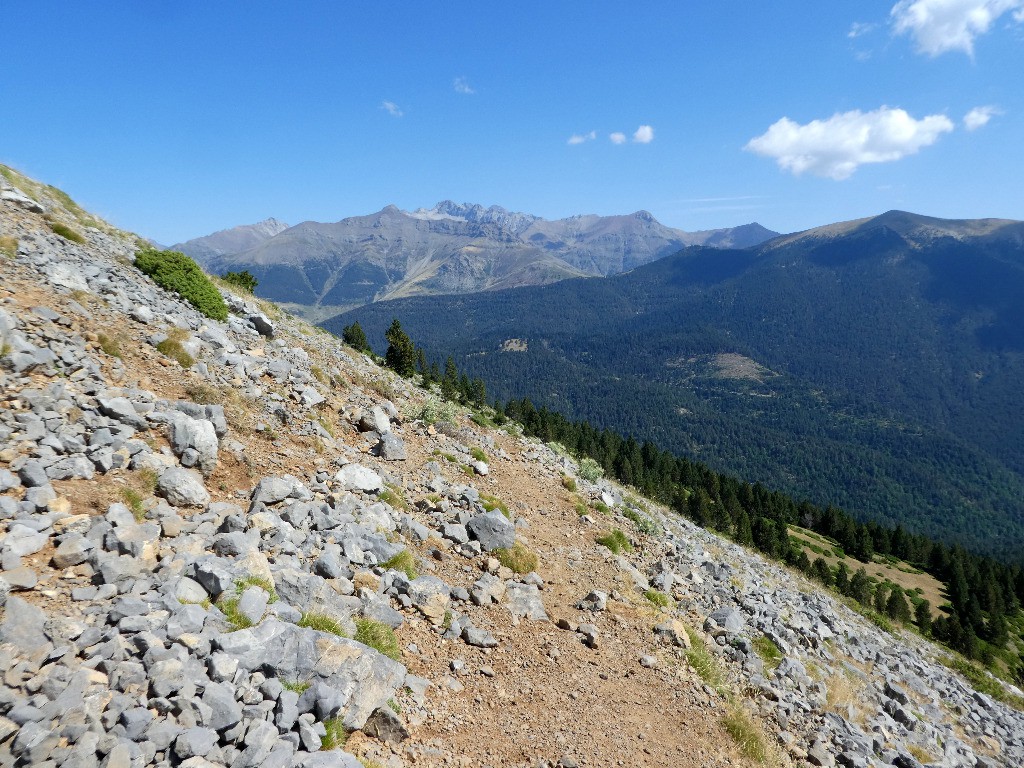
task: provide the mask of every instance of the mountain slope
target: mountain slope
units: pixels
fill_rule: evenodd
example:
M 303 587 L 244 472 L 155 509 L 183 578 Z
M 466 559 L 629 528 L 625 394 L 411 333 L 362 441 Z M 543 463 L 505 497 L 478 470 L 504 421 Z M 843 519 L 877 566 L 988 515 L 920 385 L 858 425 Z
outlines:
M 878 217 L 819 228 L 743 250 L 690 249 L 620 276 L 477 296 L 422 298 L 369 306 L 323 324 L 334 332 L 357 318 L 375 344 L 393 317 L 435 358 L 454 353 L 459 366 L 486 379 L 493 394 L 503 398 L 529 396 L 540 404 L 650 440 L 723 469 L 879 520 L 898 518 L 911 528 L 1017 558 L 1024 545 L 1024 421 L 1016 394 L 1024 384 L 1024 223 L 990 220 L 956 223 L 891 211 Z
M 320 318 L 373 301 L 416 295 L 457 294 L 549 283 L 572 277 L 615 274 L 654 261 L 688 245 L 708 243 L 719 246 L 756 244 L 776 234 L 754 223 L 737 228 L 688 233 L 661 225 L 646 211 L 620 216 L 577 216 L 555 221 L 503 209 L 444 201 L 431 208 L 406 213 L 391 205 L 374 214 L 349 218 L 333 223 L 305 222 L 235 251 L 226 246 L 229 234 L 237 239 L 243 234 L 230 230 L 179 246 L 216 273 L 246 269 L 260 279 L 259 293 L 307 316 Z
M 621 765 L 726 766 L 829 764 L 915 765 L 916 759 L 956 766 L 1022 764 L 1024 715 L 981 693 L 939 664 L 942 651 L 913 633 L 886 633 L 811 582 L 604 480 L 587 482 L 575 462 L 513 432 L 482 428 L 456 406 L 442 423 L 427 423 L 432 396 L 268 304 L 274 327 L 252 323 L 251 297 L 225 293 L 235 313 L 225 323 L 209 319 L 130 265 L 139 240 L 62 206 L 60 199 L 18 177 L 19 193 L 0 185 L 0 605 L 0 639 L 7 668 L 0 682 L 0 766 L 281 766 Z M 514 572 L 476 524 L 481 517 L 537 558 L 529 573 Z M 632 548 L 615 556 L 596 539 L 617 529 Z M 404 456 L 373 450 L 387 434 Z M 167 340 L 196 355 L 186 369 Z M 469 463 L 486 451 L 487 474 Z M 505 502 L 510 520 L 484 505 Z M 751 743 L 768 753 L 758 764 Z M 594 509 L 580 518 L 577 503 Z
M 205 262 L 217 257 L 247 250 L 287 229 L 289 225 L 274 218 L 269 218 L 254 224 L 237 226 L 174 245 L 171 249 L 185 253 L 201 262 Z

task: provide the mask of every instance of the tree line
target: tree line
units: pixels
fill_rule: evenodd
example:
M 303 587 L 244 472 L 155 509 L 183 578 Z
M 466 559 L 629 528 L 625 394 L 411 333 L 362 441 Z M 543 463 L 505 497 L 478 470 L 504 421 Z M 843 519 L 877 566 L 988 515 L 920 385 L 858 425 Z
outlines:
M 1024 683 L 1024 654 L 1017 658 L 1007 649 L 1011 618 L 1018 616 L 1024 603 L 1024 571 L 1019 564 L 1010 564 L 904 530 L 903 526 L 859 521 L 835 506 L 821 506 L 712 470 L 708 466 L 606 428 L 598 429 L 585 420 L 572 420 L 546 407 L 538 408 L 527 398 L 492 403 L 494 420 L 499 424 L 511 419 L 522 426 L 524 434 L 560 444 L 576 457 L 593 459 L 609 475 L 693 521 L 804 572 L 821 583 L 856 601 L 878 621 L 893 620 L 917 626 L 918 630 L 971 658 L 991 664 L 998 655 Z M 418 378 L 426 389 L 437 387 L 444 398 L 478 408 L 488 406 L 484 380 L 461 373 L 450 355 L 443 366 L 428 361 L 423 349 L 415 345 L 395 318 L 385 336 L 389 344 L 383 362 L 405 378 Z M 852 572 L 843 561 L 833 568 L 821 556 L 812 560 L 790 534 L 790 526 L 799 526 L 834 541 L 844 554 L 868 565 L 877 557 L 899 559 L 934 576 L 946 585 L 949 603 L 938 607 L 938 616 L 928 601 L 890 582 L 877 582 L 863 566 Z M 344 328 L 342 339 L 363 353 L 374 354 L 358 321 Z

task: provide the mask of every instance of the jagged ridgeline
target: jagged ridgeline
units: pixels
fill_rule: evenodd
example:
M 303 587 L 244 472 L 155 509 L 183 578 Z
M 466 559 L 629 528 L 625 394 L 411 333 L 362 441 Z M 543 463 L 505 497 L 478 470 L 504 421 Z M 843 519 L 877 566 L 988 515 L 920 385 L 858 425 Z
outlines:
M 398 321 L 388 325 L 389 360 L 407 379 L 246 292 L 247 276 L 228 282 L 197 274 L 175 254 L 150 254 L 181 280 L 165 290 L 135 265 L 145 244 L 71 208 L 61 196 L 11 171 L 0 180 L 0 742 L 0 765 L 338 768 L 419 765 L 782 765 L 786 764 L 1019 766 L 1024 760 L 1021 694 L 960 657 L 964 678 L 938 663 L 944 652 L 912 633 L 904 601 L 917 592 L 939 605 L 941 585 L 894 559 L 850 576 L 846 600 L 604 477 L 599 463 L 529 437 L 489 408 L 468 409 L 438 395 L 482 402 L 484 392 L 452 363 L 435 377 Z M 734 485 L 696 466 L 684 487 L 697 510 L 728 502 Z M 516 403 L 528 430 L 586 436 L 586 429 Z M 865 590 L 894 617 L 862 617 Z M 204 302 L 209 280 L 228 308 L 226 320 Z M 601 432 L 614 455 L 630 455 L 629 443 Z M 807 528 L 791 534 L 822 548 L 828 540 Z M 427 391 L 416 368 L 442 381 Z
M 376 347 L 394 316 L 432 360 L 452 355 L 461 371 L 484 380 L 492 398 L 522 398 L 600 428 L 607 427 L 737 477 L 872 520 L 1019 563 L 1024 554 L 1024 417 L 1017 394 L 1024 388 L 1024 251 L 1021 223 L 997 220 L 949 221 L 895 212 L 785 237 L 746 250 L 687 249 L 623 275 L 475 295 L 413 298 L 370 305 L 323 323 L 334 332 L 357 320 Z

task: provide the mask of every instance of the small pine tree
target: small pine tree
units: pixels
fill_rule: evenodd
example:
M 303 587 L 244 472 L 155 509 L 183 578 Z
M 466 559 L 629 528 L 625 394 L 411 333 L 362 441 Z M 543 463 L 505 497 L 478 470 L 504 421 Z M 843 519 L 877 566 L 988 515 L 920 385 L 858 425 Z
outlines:
M 927 636 L 931 633 L 932 627 L 932 618 L 929 601 L 923 598 L 915 607 L 914 611 L 915 617 L 915 621 L 921 633 Z
M 401 376 L 407 378 L 414 376 L 417 356 L 415 346 L 409 337 L 403 330 L 398 319 L 394 318 L 392 323 L 385 335 L 389 345 L 385 355 L 385 364 Z
M 865 606 L 870 605 L 871 592 L 870 581 L 865 568 L 861 567 L 855 572 L 854 576 L 850 580 L 849 595 Z
M 457 368 L 453 358 L 449 356 L 446 361 L 444 374 L 441 380 L 441 393 L 444 398 L 453 402 L 459 401 L 459 376 Z
M 356 322 L 343 328 L 342 335 L 342 340 L 347 344 L 358 351 L 365 352 L 370 352 L 370 347 L 366 335 L 357 320 Z
M 875 587 L 873 600 L 875 610 L 879 613 L 885 613 L 890 589 L 888 584 L 884 583 L 880 583 Z
M 258 279 L 247 270 L 239 272 L 228 271 L 221 278 L 226 282 L 250 293 L 254 293 L 258 283 Z
M 909 622 L 911 618 L 911 610 L 902 589 L 894 587 L 889 596 L 886 605 L 886 614 L 890 617 L 898 621 L 905 623 Z
M 850 578 L 849 569 L 845 562 L 840 562 L 834 577 L 835 583 L 835 589 L 841 594 L 848 594 L 850 589 Z

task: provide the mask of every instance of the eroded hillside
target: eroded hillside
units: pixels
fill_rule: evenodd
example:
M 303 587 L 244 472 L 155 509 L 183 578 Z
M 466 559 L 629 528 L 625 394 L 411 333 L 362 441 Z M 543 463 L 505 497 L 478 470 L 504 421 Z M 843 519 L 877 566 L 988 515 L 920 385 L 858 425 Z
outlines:
M 974 690 L 934 661 L 937 651 L 919 639 L 888 636 L 802 579 L 601 480 L 589 483 L 572 460 L 511 430 L 486 428 L 309 325 L 222 288 L 232 312 L 226 323 L 211 320 L 154 284 L 131 264 L 136 240 L 84 220 L 43 188 L 31 189 L 37 200 L 7 188 L 0 206 L 0 542 L 0 669 L 0 765 L 377 766 L 850 765 L 1019 765 L 1024 758 L 1024 716 Z

